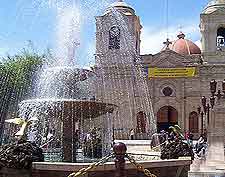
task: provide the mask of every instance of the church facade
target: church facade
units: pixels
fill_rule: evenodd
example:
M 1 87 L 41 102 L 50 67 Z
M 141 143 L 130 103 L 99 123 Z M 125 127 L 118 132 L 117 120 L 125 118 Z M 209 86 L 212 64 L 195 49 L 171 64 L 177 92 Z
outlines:
M 225 0 L 212 0 L 204 9 L 200 15 L 200 25 L 202 49 L 191 41 L 185 38 L 185 33 L 179 32 L 177 40 L 170 42 L 168 39 L 163 49 L 154 55 L 150 54 L 140 55 L 140 36 L 142 27 L 140 22 L 140 18 L 135 14 L 135 10 L 124 2 L 120 1 L 116 2 L 109 7 L 102 16 L 96 17 L 96 65 L 94 69 L 98 76 L 96 84 L 96 99 L 115 104 L 118 108 L 113 116 L 113 127 L 118 138 L 129 138 L 129 132 L 135 130 L 136 134 L 146 135 L 157 130 L 165 130 L 172 125 L 178 124 L 184 133 L 189 131 L 197 136 L 207 129 L 207 120 L 210 115 L 210 107 L 208 111 L 200 110 L 202 96 L 210 98 L 210 80 L 217 79 L 219 86 L 225 77 Z

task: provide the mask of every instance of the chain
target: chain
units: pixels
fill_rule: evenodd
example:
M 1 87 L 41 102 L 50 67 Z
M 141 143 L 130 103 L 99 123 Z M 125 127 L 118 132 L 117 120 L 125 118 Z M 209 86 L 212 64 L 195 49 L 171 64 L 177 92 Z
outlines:
M 86 174 L 91 170 L 94 169 L 101 164 L 103 164 L 107 162 L 110 158 L 114 156 L 114 154 L 111 154 L 103 158 L 97 162 L 93 164 L 92 164 L 86 168 L 83 168 L 81 169 L 77 172 L 75 172 L 69 175 L 68 177 L 78 177 L 82 176 Z
M 148 177 L 157 177 L 157 176 L 153 174 L 147 169 L 146 169 L 141 165 L 137 163 L 133 157 L 126 155 L 126 156 L 131 163 L 132 164 L 137 168 L 137 170 L 142 172 Z

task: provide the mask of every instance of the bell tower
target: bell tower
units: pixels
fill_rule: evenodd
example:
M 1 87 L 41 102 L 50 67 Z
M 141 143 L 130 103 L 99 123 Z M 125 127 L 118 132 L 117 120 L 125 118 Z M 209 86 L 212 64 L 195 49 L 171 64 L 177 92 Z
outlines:
M 139 18 L 135 13 L 134 9 L 122 0 L 118 0 L 107 8 L 102 16 L 97 16 L 96 19 L 96 65 L 113 65 L 123 63 L 128 63 L 133 62 L 131 58 L 135 55 L 140 55 L 140 40 L 141 26 Z
M 140 56 L 140 42 L 141 26 L 139 17 L 136 14 L 134 9 L 122 0 L 118 0 L 107 8 L 102 16 L 96 17 L 96 39 L 95 72 L 98 77 L 96 91 L 96 99 L 101 100 L 107 103 L 112 103 L 118 106 L 117 112 L 115 117 L 118 121 L 114 121 L 114 125 L 119 131 L 114 135 L 120 138 L 128 139 L 129 131 L 137 126 L 137 113 L 143 111 L 142 116 L 140 120 L 145 120 L 145 113 L 147 113 L 147 101 L 142 101 L 141 98 L 147 98 L 147 96 L 141 96 L 141 94 L 149 92 L 140 91 L 138 90 L 144 82 L 144 76 L 140 80 L 142 68 L 136 63 Z M 139 124 L 144 126 L 146 124 Z
M 201 22 L 200 23 L 200 28 L 202 36 L 202 47 L 204 59 L 209 63 L 215 64 L 218 63 L 225 63 L 225 0 L 213 0 L 211 1 L 210 1 L 201 14 L 200 17 Z

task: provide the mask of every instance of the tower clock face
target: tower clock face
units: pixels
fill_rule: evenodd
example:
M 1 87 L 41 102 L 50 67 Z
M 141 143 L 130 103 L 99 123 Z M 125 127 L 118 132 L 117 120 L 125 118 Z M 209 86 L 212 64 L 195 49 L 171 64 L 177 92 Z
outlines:
M 110 33 L 110 38 L 114 38 L 120 35 L 120 30 L 117 26 L 113 26 L 110 30 L 109 35 Z

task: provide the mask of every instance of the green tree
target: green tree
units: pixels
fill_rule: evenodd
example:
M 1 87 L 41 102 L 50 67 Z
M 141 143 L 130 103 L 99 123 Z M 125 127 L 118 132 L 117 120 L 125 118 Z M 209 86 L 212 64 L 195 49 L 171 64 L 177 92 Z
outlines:
M 22 52 L 16 55 L 12 56 L 7 56 L 5 59 L 4 57 L 2 63 L 0 63 L 0 140 L 2 139 L 2 135 L 4 126 L 4 124 L 6 117 L 10 114 L 15 114 L 18 108 L 18 103 L 26 97 L 31 89 L 32 85 L 32 81 L 34 74 L 37 70 L 41 68 L 42 64 L 46 61 L 46 55 L 45 54 L 41 55 L 29 50 L 24 49 Z

